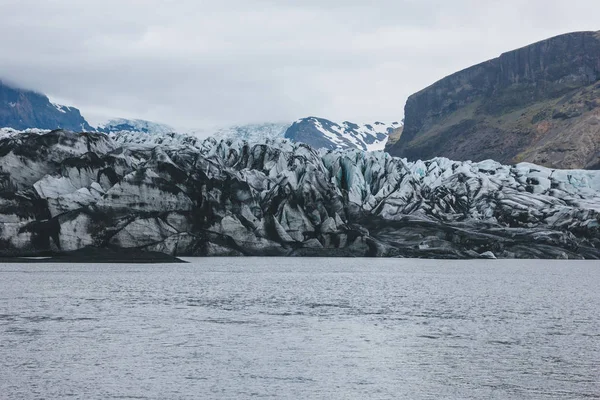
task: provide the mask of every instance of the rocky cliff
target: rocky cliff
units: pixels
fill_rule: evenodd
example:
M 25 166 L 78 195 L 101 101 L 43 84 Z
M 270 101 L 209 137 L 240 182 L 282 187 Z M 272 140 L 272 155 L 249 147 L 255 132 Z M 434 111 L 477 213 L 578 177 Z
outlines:
M 389 149 L 391 154 L 415 160 L 443 156 L 455 159 L 480 161 L 490 157 L 505 164 L 527 161 L 557 168 L 600 168 L 600 32 L 576 32 L 555 37 L 503 54 L 497 58 L 456 73 L 411 96 L 405 105 L 405 124 L 401 139 Z
M 45 95 L 36 92 L 15 88 L 7 85 L 0 81 L 0 127 L 7 127 L 17 129 L 22 129 L 34 128 L 43 129 L 63 129 L 75 131 L 89 131 L 93 129 L 81 115 L 79 109 L 72 107 L 64 106 L 52 103 Z
M 92 246 L 96 248 L 120 248 L 163 252 L 175 255 L 307 255 L 336 256 L 489 257 L 600 258 L 600 171 L 554 170 L 525 163 L 510 167 L 493 161 L 457 162 L 442 158 L 408 163 L 383 152 L 316 150 L 308 146 L 280 140 L 254 145 L 239 141 L 202 140 L 178 134 L 158 135 L 131 133 L 106 134 L 56 131 L 12 133 L 0 140 L 0 254 L 7 256 L 70 251 Z

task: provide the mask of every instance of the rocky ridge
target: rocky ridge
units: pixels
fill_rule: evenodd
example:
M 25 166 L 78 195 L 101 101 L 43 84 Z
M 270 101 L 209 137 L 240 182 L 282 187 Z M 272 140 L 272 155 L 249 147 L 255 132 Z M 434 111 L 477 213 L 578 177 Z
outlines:
M 509 167 L 492 161 L 458 162 L 442 158 L 411 162 L 380 152 L 316 150 L 307 145 L 281 140 L 258 144 L 235 141 L 202 140 L 184 135 L 149 135 L 54 132 L 16 132 L 0 140 L 0 254 L 11 256 L 75 250 L 91 246 L 156 251 L 176 255 L 404 256 L 453 258 L 479 257 L 600 258 L 600 172 L 555 170 L 524 163 Z
M 458 72 L 409 97 L 405 107 L 405 126 L 400 140 L 388 149 L 391 154 L 414 160 L 442 156 L 454 159 L 480 161 L 491 157 L 503 163 L 531 162 L 554 168 L 577 168 L 600 169 L 600 32 L 576 32 L 555 37 L 503 54 L 499 57 Z

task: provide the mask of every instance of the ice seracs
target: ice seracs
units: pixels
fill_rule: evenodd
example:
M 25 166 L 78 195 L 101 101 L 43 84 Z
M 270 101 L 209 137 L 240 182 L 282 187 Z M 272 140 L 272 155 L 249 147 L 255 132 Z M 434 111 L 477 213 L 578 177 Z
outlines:
M 49 132 L 13 132 L 0 139 L 0 251 L 4 254 L 33 254 L 46 251 L 74 250 L 86 246 L 112 246 L 159 251 L 177 255 L 299 255 L 444 257 L 501 257 L 600 258 L 600 171 L 574 170 L 554 170 L 527 163 L 508 166 L 489 160 L 478 162 L 458 162 L 442 158 L 411 162 L 377 151 L 319 149 L 284 139 L 269 139 L 260 144 L 237 140 L 202 139 L 172 132 L 166 135 L 119 132 L 109 134 L 53 131 Z

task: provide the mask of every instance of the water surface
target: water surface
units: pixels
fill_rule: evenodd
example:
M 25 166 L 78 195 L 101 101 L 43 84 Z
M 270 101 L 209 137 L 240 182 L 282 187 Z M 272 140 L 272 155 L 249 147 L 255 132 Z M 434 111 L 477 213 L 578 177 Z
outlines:
M 457 261 L 368 259 L 207 258 L 190 260 L 192 264 L 160 265 L 0 264 L 0 399 L 114 399 L 236 399 L 259 398 L 313 399 L 600 399 L 600 262 L 531 261 Z

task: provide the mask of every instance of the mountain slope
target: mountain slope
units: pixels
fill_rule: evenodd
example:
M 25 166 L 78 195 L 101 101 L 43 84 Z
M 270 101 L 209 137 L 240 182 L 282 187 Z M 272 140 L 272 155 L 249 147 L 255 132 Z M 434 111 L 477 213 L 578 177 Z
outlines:
M 477 163 L 452 161 L 442 158 L 410 163 L 382 152 L 316 150 L 308 146 L 283 140 L 266 144 L 250 144 L 239 141 L 204 140 L 174 133 L 166 135 L 143 135 L 127 132 L 117 134 L 54 132 L 17 133 L 0 140 L 0 255 L 24 255 L 75 250 L 90 246 L 158 251 L 176 255 L 271 255 L 471 257 L 600 258 L 600 171 L 553 170 L 525 163 L 512 167 L 489 161 Z
M 527 161 L 552 167 L 569 168 L 600 168 L 600 32 L 576 32 L 555 37 L 503 54 L 499 57 L 456 73 L 409 97 L 405 107 L 405 124 L 401 139 L 388 150 L 393 155 L 415 159 L 443 156 L 460 160 L 480 160 L 491 158 L 504 163 Z
M 304 143 L 316 148 L 322 148 L 331 150 L 336 149 L 356 149 L 370 151 L 383 150 L 388 140 L 389 135 L 401 125 L 396 122 L 389 125 L 381 122 L 376 122 L 372 124 L 356 124 L 351 122 L 345 121 L 339 124 L 323 118 L 311 117 L 307 117 L 299 120 L 293 123 L 288 129 L 285 134 L 285 138 L 298 142 Z
M 7 127 L 17 129 L 26 129 L 30 128 L 47 129 L 65 129 L 77 132 L 84 131 L 89 131 L 93 129 L 82 116 L 77 108 L 59 105 L 50 102 L 47 96 L 32 91 L 15 88 L 7 85 L 0 80 L 0 127 Z

